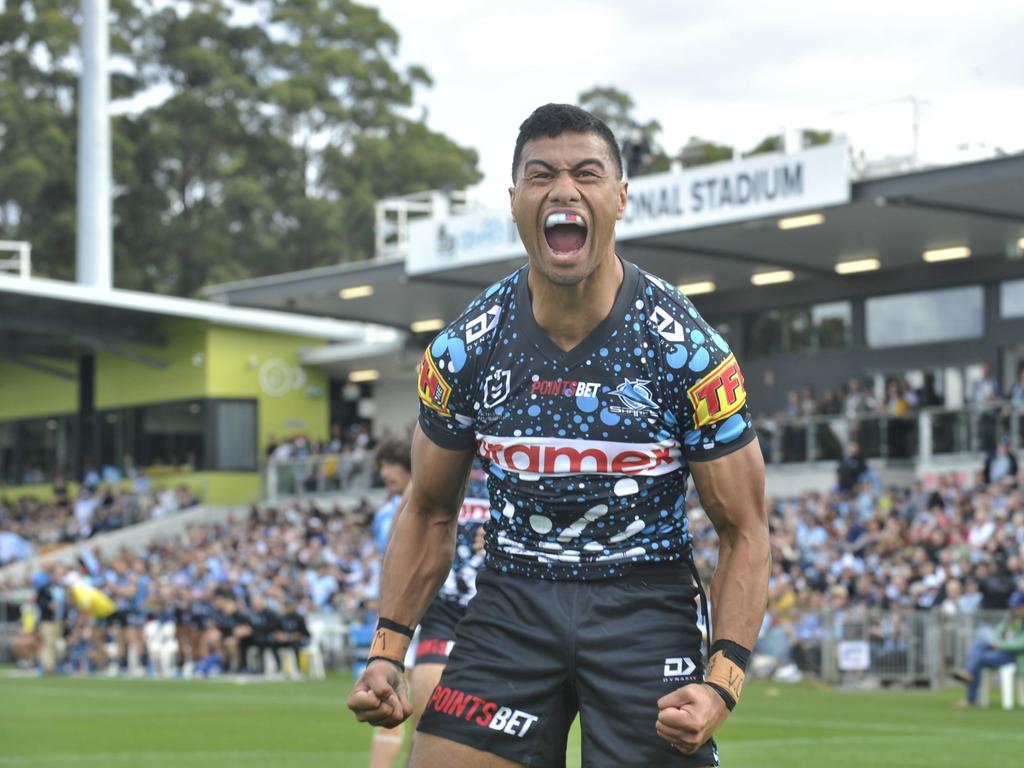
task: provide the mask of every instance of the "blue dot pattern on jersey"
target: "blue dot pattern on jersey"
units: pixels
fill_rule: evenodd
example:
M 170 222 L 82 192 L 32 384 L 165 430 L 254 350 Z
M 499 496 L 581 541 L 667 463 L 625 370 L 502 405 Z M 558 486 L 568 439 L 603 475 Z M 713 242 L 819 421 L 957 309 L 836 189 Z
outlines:
M 676 562 L 686 558 L 691 544 L 685 505 L 689 460 L 713 460 L 745 445 L 754 437 L 742 376 L 726 342 L 674 287 L 624 261 L 624 277 L 611 312 L 582 343 L 567 352 L 556 347 L 533 319 L 525 267 L 487 289 L 426 348 L 420 384 L 420 427 L 433 442 L 450 449 L 475 448 L 488 479 L 491 515 L 486 534 L 488 566 L 500 572 L 554 579 L 597 579 L 620 575 L 640 563 Z

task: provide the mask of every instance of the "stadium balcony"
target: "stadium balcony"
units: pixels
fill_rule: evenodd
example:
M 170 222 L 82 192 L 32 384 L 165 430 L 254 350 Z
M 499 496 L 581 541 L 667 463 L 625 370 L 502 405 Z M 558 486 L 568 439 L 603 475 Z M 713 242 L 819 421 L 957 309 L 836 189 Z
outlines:
M 888 483 L 908 485 L 916 479 L 927 481 L 940 473 L 953 472 L 971 475 L 982 468 L 985 456 L 991 453 L 997 444 L 1005 441 L 1012 451 L 1020 450 L 1024 439 L 1024 408 L 1006 400 L 985 405 L 960 408 L 927 407 L 902 415 L 874 412 L 848 417 L 844 415 L 789 416 L 754 419 L 768 469 L 771 494 L 797 493 L 807 487 L 823 489 L 835 482 L 836 463 L 843 458 L 845 448 L 852 443 L 859 445 L 859 456 Z

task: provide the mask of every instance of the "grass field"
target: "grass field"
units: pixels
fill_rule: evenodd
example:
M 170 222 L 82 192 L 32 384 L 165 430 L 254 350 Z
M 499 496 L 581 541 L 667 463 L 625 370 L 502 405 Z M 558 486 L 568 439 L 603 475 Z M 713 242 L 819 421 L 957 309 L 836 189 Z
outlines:
M 0 677 L 0 767 L 101 766 L 144 768 L 301 768 L 305 766 L 365 767 L 371 731 L 349 717 L 342 706 L 352 680 L 338 675 L 324 682 L 239 684 L 226 681 L 170 681 Z M 905 768 L 1006 768 L 1024 763 L 1024 710 L 958 711 L 951 707 L 962 691 L 865 692 L 821 690 L 809 685 L 785 686 L 754 682 L 745 689 L 743 703 L 720 736 L 723 765 L 729 768 L 844 768 L 866 766 Z M 567 766 L 580 766 L 578 732 L 571 738 Z

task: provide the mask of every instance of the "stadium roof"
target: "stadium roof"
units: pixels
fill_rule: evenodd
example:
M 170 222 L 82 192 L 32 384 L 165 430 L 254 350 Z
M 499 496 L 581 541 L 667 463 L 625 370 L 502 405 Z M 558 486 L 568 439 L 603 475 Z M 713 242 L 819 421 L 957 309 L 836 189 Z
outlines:
M 0 275 L 0 357 L 54 373 L 59 371 L 25 358 L 59 358 L 65 360 L 77 350 L 102 349 L 157 366 L 163 363 L 145 351 L 145 347 L 161 346 L 166 342 L 158 322 L 163 316 L 201 320 L 217 325 L 244 328 L 359 344 L 365 341 L 368 330 L 365 325 L 340 321 L 332 318 L 314 318 L 282 312 L 225 306 L 217 303 L 114 289 L 107 290 L 61 281 Z
M 891 276 L 934 267 L 921 261 L 924 250 L 967 244 L 973 254 L 968 263 L 1001 263 L 1009 270 L 1017 265 L 1007 259 L 1020 254 L 1019 240 L 1024 236 L 1024 154 L 997 159 L 851 183 L 849 202 L 820 209 L 825 218 L 821 225 L 781 230 L 778 215 L 619 240 L 619 253 L 642 267 L 679 284 L 707 280 L 715 282 L 714 304 L 763 295 L 787 296 L 799 302 L 799 286 L 831 284 L 841 288 L 853 277 L 836 274 L 836 262 L 876 257 L 881 268 L 869 275 L 879 293 Z M 279 309 L 381 324 L 407 330 L 413 322 L 436 318 L 451 321 L 477 293 L 524 262 L 522 255 L 458 267 L 410 276 L 400 258 L 334 266 L 214 286 L 206 290 L 207 295 L 230 304 Z M 785 291 L 751 286 L 753 272 L 792 269 L 796 278 Z M 340 290 L 371 286 L 372 295 L 342 301 Z

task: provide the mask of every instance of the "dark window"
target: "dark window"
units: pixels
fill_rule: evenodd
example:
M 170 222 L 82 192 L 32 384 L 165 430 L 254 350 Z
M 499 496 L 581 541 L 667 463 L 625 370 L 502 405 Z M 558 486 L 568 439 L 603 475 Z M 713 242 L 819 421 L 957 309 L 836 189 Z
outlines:
M 255 401 L 211 401 L 213 430 L 213 447 L 210 452 L 211 468 L 224 471 L 244 471 L 258 469 L 257 411 Z
M 868 298 L 865 303 L 867 345 L 872 348 L 881 348 L 982 337 L 984 329 L 984 300 L 982 287 L 976 285 Z
M 852 310 L 850 302 L 830 302 L 805 307 L 767 310 L 747 318 L 745 356 L 749 358 L 783 354 L 847 348 L 850 344 Z

